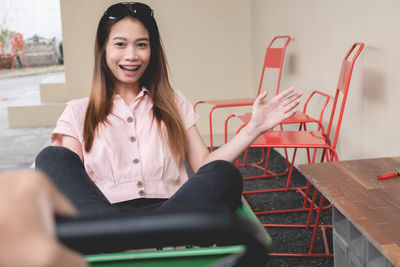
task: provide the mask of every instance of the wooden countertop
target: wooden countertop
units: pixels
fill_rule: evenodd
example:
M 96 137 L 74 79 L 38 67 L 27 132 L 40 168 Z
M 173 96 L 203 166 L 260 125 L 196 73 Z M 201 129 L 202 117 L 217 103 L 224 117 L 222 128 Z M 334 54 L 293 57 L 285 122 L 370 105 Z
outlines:
M 386 180 L 377 180 L 377 175 L 384 173 L 400 170 L 400 157 L 382 158 L 355 160 L 335 162 L 300 165 L 297 169 L 353 224 L 394 266 L 400 266 L 400 176 Z

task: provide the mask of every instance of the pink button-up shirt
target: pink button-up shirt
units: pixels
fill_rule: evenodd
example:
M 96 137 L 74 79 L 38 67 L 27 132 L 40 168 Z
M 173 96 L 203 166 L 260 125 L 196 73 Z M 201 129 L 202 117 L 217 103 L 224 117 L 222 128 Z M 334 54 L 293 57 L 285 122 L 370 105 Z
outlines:
M 100 124 L 91 150 L 88 154 L 82 146 L 84 166 L 88 174 L 111 203 L 115 203 L 138 198 L 169 198 L 188 178 L 183 160 L 177 163 L 172 155 L 167 142 L 163 141 L 160 137 L 156 121 L 152 123 L 152 111 L 153 103 L 147 91 L 144 87 L 129 107 L 119 95 L 113 95 L 113 109 L 107 118 L 111 124 Z M 58 121 L 52 135 L 52 145 L 61 145 L 62 135 L 68 135 L 74 137 L 83 145 L 83 122 L 89 98 L 84 98 L 70 101 Z M 175 91 L 177 106 L 181 114 L 185 129 L 191 128 L 196 122 L 199 116 L 195 112 L 192 104 L 179 91 Z M 167 137 L 167 131 L 163 127 L 163 136 Z

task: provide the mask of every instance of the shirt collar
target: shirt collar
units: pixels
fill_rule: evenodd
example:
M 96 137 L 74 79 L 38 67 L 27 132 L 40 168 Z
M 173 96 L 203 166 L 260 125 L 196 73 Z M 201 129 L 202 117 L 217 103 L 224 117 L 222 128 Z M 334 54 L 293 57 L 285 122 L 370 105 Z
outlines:
M 111 113 L 118 116 L 124 118 L 126 115 L 126 113 L 129 109 L 131 113 L 132 112 L 134 108 L 143 98 L 145 96 L 149 94 L 149 90 L 144 87 L 143 86 L 141 90 L 139 93 L 132 102 L 128 105 L 125 102 L 119 94 L 115 93 L 113 95 L 113 104 L 112 111 Z
M 136 99 L 133 99 L 129 105 L 129 106 L 133 103 L 141 99 L 144 95 L 149 94 L 149 90 L 147 88 L 143 87 L 142 87 L 141 91 L 138 94 L 135 98 Z M 113 102 L 115 102 L 116 100 L 120 101 L 119 100 L 123 101 L 122 97 L 118 94 L 115 91 L 112 97 L 113 98 Z

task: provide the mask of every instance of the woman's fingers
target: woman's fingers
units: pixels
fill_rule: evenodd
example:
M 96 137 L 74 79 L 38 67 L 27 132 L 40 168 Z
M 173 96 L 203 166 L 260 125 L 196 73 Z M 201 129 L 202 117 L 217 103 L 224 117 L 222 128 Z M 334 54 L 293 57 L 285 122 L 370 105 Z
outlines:
M 291 102 L 300 97 L 301 97 L 302 93 L 303 92 L 300 92 L 294 95 L 290 95 L 295 91 L 295 87 L 291 87 L 276 95 L 274 98 L 280 102 L 284 103 L 284 105 L 286 105 Z M 268 91 L 265 91 L 257 97 L 255 101 L 255 103 L 259 103 L 260 102 L 266 98 L 268 94 Z
M 268 94 L 268 91 L 267 90 L 263 92 L 256 98 L 255 103 L 256 104 L 258 104 L 266 98 Z
M 296 93 L 298 94 L 291 95 L 281 101 L 281 103 L 285 106 L 291 104 L 291 103 L 296 101 L 300 99 L 299 98 L 303 95 L 302 94 L 301 92 Z
M 297 107 L 299 105 L 300 101 L 301 100 L 297 97 L 292 99 L 290 100 L 292 101 L 288 101 L 288 102 L 284 104 L 284 106 L 286 110 L 290 110 Z
M 54 212 L 56 215 L 67 216 L 73 216 L 77 214 L 77 212 L 75 208 L 69 200 L 57 190 L 53 184 L 49 181 L 48 182 L 48 188 L 47 188 L 49 195 L 49 201 L 52 203 Z
M 0 258 L 0 266 L 62 266 L 86 266 L 83 256 L 76 253 L 61 245 L 55 238 L 55 224 L 54 219 L 56 211 L 61 215 L 73 215 L 76 211 L 69 202 L 53 185 L 44 174 L 36 171 L 28 170 L 22 171 L 11 171 L 5 172 L 0 178 L 0 203 L 8 203 L 8 205 L 0 205 L 0 221 L 4 227 L 0 228 L 1 237 L 0 242 L 1 257 Z
M 53 243 L 51 250 L 50 249 L 48 255 L 46 255 L 45 263 L 47 263 L 43 266 L 54 266 L 67 267 L 69 266 L 84 267 L 88 266 L 88 264 L 83 257 L 83 256 L 75 252 L 64 246 L 57 243 Z
M 285 113 L 289 113 L 289 117 L 293 115 L 297 110 L 294 109 L 299 105 L 300 101 L 300 96 L 301 98 L 302 94 L 301 92 L 298 93 L 290 96 L 283 100 L 281 103 L 283 105 L 284 111 Z
M 294 92 L 295 88 L 293 87 L 291 87 L 287 89 L 280 93 L 276 96 L 279 101 L 282 101 L 283 100 Z
M 268 91 L 265 91 L 257 97 L 254 103 L 254 106 L 266 108 L 271 108 L 276 111 L 281 110 L 279 111 L 284 112 L 285 118 L 288 114 L 291 116 L 296 112 L 295 108 L 299 105 L 300 101 L 300 97 L 302 96 L 302 92 L 297 92 L 299 93 L 293 94 L 296 88 L 292 87 L 285 90 L 279 94 L 268 101 L 264 101 L 268 94 Z

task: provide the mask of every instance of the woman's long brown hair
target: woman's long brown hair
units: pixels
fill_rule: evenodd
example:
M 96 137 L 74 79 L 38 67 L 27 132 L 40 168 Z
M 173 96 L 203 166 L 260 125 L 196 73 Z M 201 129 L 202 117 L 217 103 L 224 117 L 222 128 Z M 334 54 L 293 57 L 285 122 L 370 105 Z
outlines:
M 162 126 L 164 123 L 168 136 L 168 144 L 173 156 L 177 160 L 183 159 L 185 155 L 186 145 L 186 135 L 182 120 L 175 101 L 175 93 L 169 82 L 167 62 L 160 38 L 157 24 L 152 16 L 144 16 L 136 15 L 131 17 L 138 20 L 145 26 L 149 33 L 150 41 L 151 53 L 149 65 L 140 80 L 140 86 L 146 87 L 153 102 L 153 115 L 156 120 L 159 133 L 162 139 Z M 104 16 L 100 20 L 97 32 L 95 46 L 95 59 L 93 76 L 90 95 L 84 121 L 83 139 L 85 151 L 88 152 L 91 150 L 99 125 L 109 123 L 107 117 L 112 110 L 112 97 L 114 93 L 114 77 L 106 64 L 105 47 L 111 28 L 118 21 L 109 19 Z

